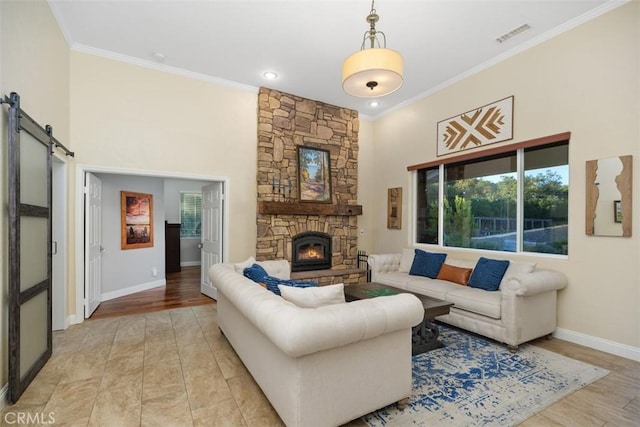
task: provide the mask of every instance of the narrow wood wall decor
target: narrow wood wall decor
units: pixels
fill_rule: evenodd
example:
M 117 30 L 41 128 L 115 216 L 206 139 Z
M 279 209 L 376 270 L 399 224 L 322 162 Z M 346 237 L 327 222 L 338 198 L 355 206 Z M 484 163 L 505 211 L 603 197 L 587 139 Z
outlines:
M 585 235 L 595 235 L 595 217 L 596 207 L 599 196 L 599 190 L 596 182 L 597 160 L 586 161 L 586 182 L 585 231 Z
M 586 162 L 586 195 L 585 218 L 585 234 L 590 235 L 632 237 L 632 155 L 625 155 L 615 158 L 592 160 Z M 614 176 L 606 172 L 611 169 L 611 161 L 619 164 L 619 173 Z M 618 211 L 612 208 L 619 204 Z M 612 192 L 612 185 L 616 189 Z
M 387 228 L 390 229 L 402 229 L 402 187 L 398 187 L 396 188 L 388 188 L 388 197 Z
M 622 195 L 621 205 L 622 213 L 622 221 L 623 237 L 632 237 L 632 213 L 633 211 L 632 206 L 633 202 L 632 197 L 632 155 L 619 156 L 623 165 L 623 169 L 620 175 L 616 179 L 617 186 Z
M 437 127 L 437 156 L 440 156 L 513 139 L 513 111 L 514 97 L 512 96 L 438 122 Z

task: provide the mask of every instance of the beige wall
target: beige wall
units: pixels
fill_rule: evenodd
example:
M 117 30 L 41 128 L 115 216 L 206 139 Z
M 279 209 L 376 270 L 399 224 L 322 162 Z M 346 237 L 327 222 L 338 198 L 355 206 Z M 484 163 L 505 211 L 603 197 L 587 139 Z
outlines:
M 21 108 L 42 125 L 49 124 L 53 127 L 54 136 L 66 145 L 69 141 L 69 49 L 47 4 L 43 1 L 8 1 L 2 0 L 0 6 L 0 97 L 16 91 L 21 97 Z M 0 283 L 2 287 L 0 294 L 0 305 L 2 312 L 0 319 L 2 342 L 0 346 L 0 385 L 5 384 L 8 378 L 7 333 L 7 310 L 8 272 L 6 248 L 8 235 L 6 210 L 7 200 L 6 148 L 7 144 L 6 111 L 8 107 L 2 106 L 3 111 L 0 115 L 1 134 L 0 166 L 2 205 L 0 212 L 1 236 L 0 254 L 1 266 Z
M 71 125 L 77 164 L 90 167 L 106 167 L 153 173 L 182 174 L 229 178 L 228 200 L 230 207 L 229 224 L 230 228 L 229 257 L 231 261 L 245 259 L 255 251 L 256 174 L 257 92 L 224 86 L 82 53 L 71 52 Z
M 358 204 L 363 205 L 363 214 L 358 217 L 358 230 L 359 228 L 358 244 L 359 250 L 363 250 L 373 254 L 374 246 L 374 242 L 373 223 L 375 216 L 373 208 L 373 199 L 375 192 L 373 187 L 375 171 L 373 165 L 374 160 L 373 129 L 373 122 L 367 118 L 360 117 L 360 124 L 358 136 L 359 143 L 358 164 Z
M 386 230 L 384 193 L 388 187 L 403 186 L 411 192 L 411 174 L 406 171 L 406 166 L 436 160 L 436 122 L 511 95 L 515 96 L 513 143 L 567 131 L 571 131 L 570 154 L 569 256 L 567 260 L 544 256 L 531 257 L 539 266 L 561 270 L 568 275 L 570 284 L 559 296 L 559 327 L 581 334 L 585 334 L 636 348 L 640 347 L 639 283 L 640 239 L 640 220 L 637 214 L 640 203 L 639 165 L 640 155 L 640 132 L 638 124 L 640 115 L 639 41 L 640 15 L 638 2 L 631 2 L 477 74 L 376 121 L 374 125 L 375 144 L 374 175 L 375 252 L 397 251 L 412 241 L 410 218 L 410 196 L 406 197 L 403 233 Z M 633 154 L 636 174 L 633 196 L 635 200 L 635 230 L 632 238 L 593 237 L 585 235 L 585 160 Z M 457 251 L 456 256 L 477 256 L 477 252 Z

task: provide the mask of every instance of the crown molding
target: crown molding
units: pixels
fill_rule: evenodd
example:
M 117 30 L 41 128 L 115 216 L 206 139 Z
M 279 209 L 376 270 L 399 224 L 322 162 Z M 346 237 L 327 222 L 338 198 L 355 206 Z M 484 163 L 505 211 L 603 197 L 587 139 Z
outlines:
M 149 60 L 145 60 L 85 45 L 84 44 L 74 43 L 71 47 L 72 51 L 96 56 L 159 71 L 220 85 L 257 93 L 260 88 L 257 87 L 219 78 L 204 74 L 190 71 L 185 69 L 157 63 Z

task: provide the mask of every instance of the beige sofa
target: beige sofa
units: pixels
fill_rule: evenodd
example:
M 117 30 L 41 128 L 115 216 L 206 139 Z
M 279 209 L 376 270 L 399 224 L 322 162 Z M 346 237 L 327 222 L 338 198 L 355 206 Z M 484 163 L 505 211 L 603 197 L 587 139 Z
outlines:
M 405 249 L 402 253 L 369 255 L 368 261 L 371 271 L 372 281 L 455 303 L 448 315 L 441 316 L 436 319 L 507 344 L 513 352 L 519 345 L 530 340 L 553 333 L 556 328 L 556 305 L 557 291 L 567 286 L 567 278 L 563 273 L 550 270 L 536 269 L 534 263 L 511 261 L 497 291 L 488 291 L 461 285 L 447 281 L 409 274 L 414 255 L 414 249 Z M 458 267 L 473 268 L 476 262 L 456 259 L 448 256 L 444 263 Z
M 263 288 L 242 275 L 241 269 L 228 264 L 216 264 L 209 270 L 209 277 L 217 288 L 218 296 L 217 306 L 219 327 L 283 421 L 288 426 L 337 426 L 392 403 L 408 398 L 411 394 L 411 328 L 422 320 L 424 312 L 420 302 L 414 295 L 404 294 L 312 308 L 301 308 Z M 270 275 L 286 279 L 289 274 L 288 261 L 267 261 L 260 263 Z

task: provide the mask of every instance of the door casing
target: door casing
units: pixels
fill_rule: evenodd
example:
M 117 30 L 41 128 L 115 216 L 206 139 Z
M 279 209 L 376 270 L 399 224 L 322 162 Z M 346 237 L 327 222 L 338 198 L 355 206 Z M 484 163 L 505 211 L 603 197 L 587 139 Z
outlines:
M 68 204 L 67 189 L 67 164 L 65 159 L 61 158 L 54 154 L 53 159 L 53 208 L 52 212 L 53 218 L 53 238 L 54 242 L 53 255 L 52 299 L 53 303 L 53 313 L 52 324 L 53 330 L 59 330 L 66 329 L 68 325 L 67 320 L 67 279 L 68 275 L 67 262 L 67 222 L 68 218 L 67 209 Z

